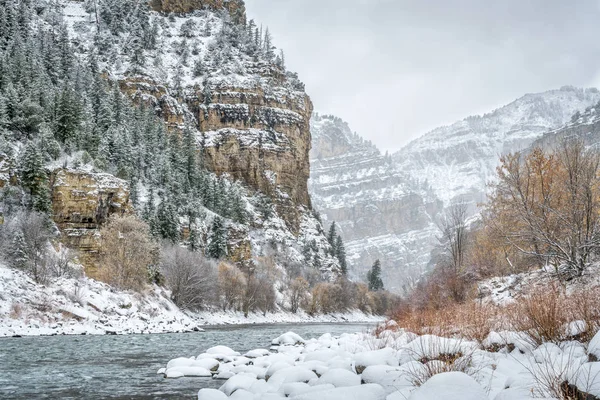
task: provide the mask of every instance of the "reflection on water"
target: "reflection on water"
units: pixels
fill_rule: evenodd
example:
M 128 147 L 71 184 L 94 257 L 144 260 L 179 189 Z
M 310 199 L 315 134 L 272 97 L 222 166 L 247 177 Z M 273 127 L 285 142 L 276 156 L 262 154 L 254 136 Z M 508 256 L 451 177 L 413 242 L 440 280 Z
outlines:
M 208 348 L 220 344 L 228 346 L 242 353 L 255 348 L 268 348 L 272 339 L 287 331 L 293 331 L 305 338 L 317 337 L 327 332 L 336 335 L 346 332 L 364 332 L 368 326 L 363 324 L 307 324 L 301 325 L 261 325 L 209 328 L 205 332 L 181 334 L 111 336 L 65 336 L 10 338 L 0 339 L 0 399 L 36 399 L 40 398 L 57 399 L 133 399 L 194 398 L 200 388 L 211 387 L 217 388 L 224 382 L 205 378 L 164 379 L 161 375 L 155 375 L 158 369 L 165 366 L 167 361 L 176 357 L 196 356 Z

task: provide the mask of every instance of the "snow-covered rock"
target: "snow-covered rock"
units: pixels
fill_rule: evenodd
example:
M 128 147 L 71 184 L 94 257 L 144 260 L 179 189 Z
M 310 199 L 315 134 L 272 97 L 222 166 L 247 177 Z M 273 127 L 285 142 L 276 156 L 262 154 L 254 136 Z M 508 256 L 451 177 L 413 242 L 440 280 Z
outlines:
M 410 396 L 409 400 L 437 400 L 442 398 L 445 400 L 487 400 L 488 396 L 482 386 L 471 377 L 461 372 L 448 372 L 435 375 L 428 380 Z

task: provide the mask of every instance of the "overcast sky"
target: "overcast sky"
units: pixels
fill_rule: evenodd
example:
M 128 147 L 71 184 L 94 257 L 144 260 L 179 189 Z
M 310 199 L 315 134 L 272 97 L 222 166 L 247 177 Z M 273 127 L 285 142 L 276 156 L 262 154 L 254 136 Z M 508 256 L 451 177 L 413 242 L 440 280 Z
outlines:
M 558 88 L 567 84 L 585 87 L 600 85 L 600 1 L 582 0 L 570 1 L 556 0 L 246 0 L 248 16 L 269 27 L 277 47 L 284 49 L 288 68 L 299 73 L 318 112 L 337 115 L 348 121 L 352 129 L 374 142 L 383 150 L 396 150 L 412 139 L 438 126 L 448 124 L 470 115 L 483 113 L 510 102 L 524 94 Z

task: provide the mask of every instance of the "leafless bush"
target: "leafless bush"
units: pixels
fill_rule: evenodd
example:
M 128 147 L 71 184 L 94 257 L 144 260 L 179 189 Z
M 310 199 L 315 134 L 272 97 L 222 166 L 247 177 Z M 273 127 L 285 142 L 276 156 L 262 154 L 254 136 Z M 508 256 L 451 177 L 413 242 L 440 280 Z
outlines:
M 69 300 L 82 306 L 84 306 L 88 303 L 85 300 L 86 295 L 86 291 L 85 286 L 79 281 L 74 284 L 73 288 L 68 294 L 68 296 Z
M 107 283 L 122 289 L 142 290 L 147 284 L 149 280 L 148 267 L 157 261 L 158 249 L 151 239 L 148 225 L 134 216 L 117 217 L 113 216 L 101 230 L 101 248 L 100 255 L 101 265 L 98 278 Z
M 291 312 L 296 313 L 306 296 L 309 285 L 305 279 L 301 277 L 297 277 L 291 282 L 290 287 L 290 298 Z
M 76 252 L 61 245 L 58 250 L 49 254 L 49 260 L 52 277 L 79 278 L 83 276 L 83 272 L 82 268 L 74 263 L 76 256 Z
M 22 212 L 17 214 L 1 227 L 0 234 L 0 239 L 2 250 L 10 266 L 25 271 L 38 283 L 44 284 L 48 282 L 51 276 L 51 262 L 49 254 L 49 241 L 52 237 L 51 226 L 47 216 L 41 213 L 26 212 Z
M 201 253 L 193 252 L 179 246 L 167 245 L 162 250 L 160 269 L 165 281 L 167 287 L 171 290 L 172 295 L 172 299 L 181 309 L 197 310 L 201 310 L 214 303 L 216 298 L 216 294 L 217 268 L 215 262 L 204 257 Z
M 218 268 L 218 284 L 221 307 L 224 311 L 228 309 L 239 310 L 244 296 L 244 289 L 246 285 L 246 280 L 244 274 L 235 266 L 225 263 L 221 263 Z

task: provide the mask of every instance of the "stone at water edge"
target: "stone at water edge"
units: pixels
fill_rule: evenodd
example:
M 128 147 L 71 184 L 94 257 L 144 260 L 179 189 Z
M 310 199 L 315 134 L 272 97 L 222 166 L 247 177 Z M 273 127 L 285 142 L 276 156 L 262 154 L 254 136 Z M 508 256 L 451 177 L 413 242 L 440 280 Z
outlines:
M 428 380 L 408 398 L 411 400 L 437 400 L 441 399 L 448 400 L 488 400 L 488 396 L 482 386 L 471 377 L 461 372 L 448 372 L 435 375 Z
M 201 389 L 198 393 L 198 400 L 226 400 L 229 398 L 224 393 L 218 390 L 214 389 Z

